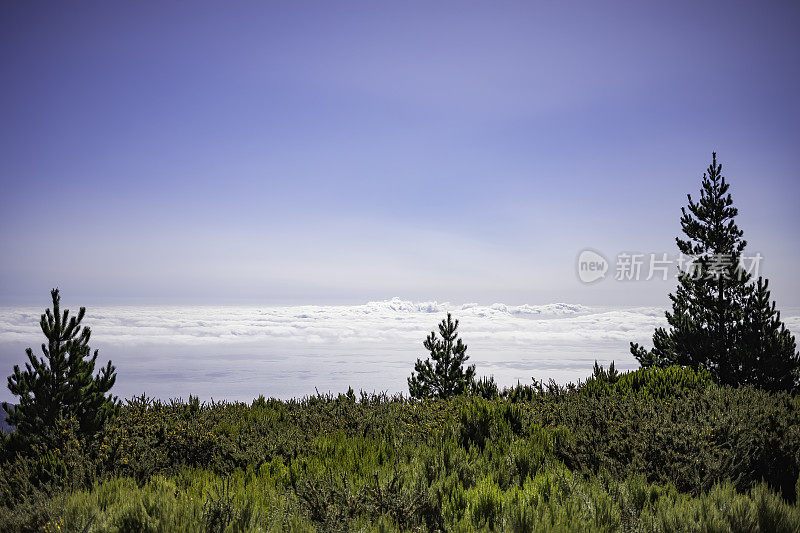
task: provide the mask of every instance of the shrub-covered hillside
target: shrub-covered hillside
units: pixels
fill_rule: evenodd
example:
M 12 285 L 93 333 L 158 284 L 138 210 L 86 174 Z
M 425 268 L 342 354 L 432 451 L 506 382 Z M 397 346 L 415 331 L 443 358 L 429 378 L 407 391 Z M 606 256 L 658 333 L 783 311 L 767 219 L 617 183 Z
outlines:
M 61 420 L 49 446 L 13 455 L 4 441 L 0 489 L 1 531 L 513 531 L 800 531 L 800 507 L 797 502 L 800 461 L 800 401 L 788 395 L 713 385 L 705 374 L 674 367 L 642 370 L 619 376 L 598 368 L 588 382 L 567 388 L 537 384 L 498 391 L 490 381 L 479 382 L 470 393 L 448 400 L 410 400 L 400 397 L 346 394 L 285 401 L 259 399 L 252 403 L 153 402 L 145 398 L 134 398 L 92 439 L 81 437 L 74 421 Z

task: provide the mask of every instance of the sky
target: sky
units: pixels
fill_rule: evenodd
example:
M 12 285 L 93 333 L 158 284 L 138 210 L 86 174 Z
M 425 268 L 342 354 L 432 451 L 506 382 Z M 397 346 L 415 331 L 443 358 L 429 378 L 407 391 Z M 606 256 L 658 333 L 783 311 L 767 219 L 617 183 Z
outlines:
M 666 307 L 675 280 L 581 283 L 576 273 L 576 257 L 588 247 L 611 259 L 620 252 L 675 253 L 680 213 L 716 150 L 729 180 L 749 250 L 764 255 L 763 268 L 779 306 L 800 306 L 800 283 L 797 279 L 800 178 L 800 6 L 795 2 L 229 2 L 4 2 L 0 11 L 0 306 L 47 306 L 50 288 L 57 286 L 73 305 L 355 305 L 398 297 L 410 300 L 544 305 L 552 303 Z

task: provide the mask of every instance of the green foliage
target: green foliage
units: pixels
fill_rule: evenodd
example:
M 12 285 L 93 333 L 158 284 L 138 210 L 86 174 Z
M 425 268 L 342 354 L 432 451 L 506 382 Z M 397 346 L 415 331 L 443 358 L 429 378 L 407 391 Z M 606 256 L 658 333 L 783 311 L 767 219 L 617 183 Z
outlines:
M 739 356 L 740 367 L 737 371 L 739 383 L 754 385 L 769 391 L 798 391 L 800 387 L 800 354 L 796 350 L 795 338 L 785 327 L 780 318 L 780 313 L 776 309 L 775 302 L 771 301 L 768 281 L 759 277 L 756 284 L 752 288 L 745 305 L 744 316 L 737 341 L 737 352 Z
M 500 393 L 500 389 L 494 380 L 493 376 L 485 377 L 473 381 L 469 390 L 470 394 L 487 399 L 495 399 L 499 397 Z
M 223 533 L 233 525 L 243 525 L 250 526 L 259 522 L 260 515 L 257 508 L 252 500 L 247 500 L 240 506 L 237 501 L 231 477 L 225 479 L 208 492 L 202 508 L 202 522 L 206 531 L 210 533 L 218 532 Z
M 749 531 L 796 530 L 800 524 L 796 492 L 800 477 L 800 398 L 753 389 L 711 385 L 709 374 L 682 368 L 653 368 L 622 374 L 599 367 L 586 383 L 572 388 L 538 384 L 499 391 L 497 399 L 465 395 L 446 400 L 411 400 L 398 396 L 356 394 L 320 395 L 288 401 L 260 398 L 251 403 L 158 402 L 142 397 L 130 399 L 90 443 L 80 440 L 75 422 L 60 421 L 63 438 L 51 448 L 36 450 L 36 457 L 14 456 L 0 465 L 0 531 L 58 530 L 63 531 L 656 531 Z
M 602 476 L 586 479 L 571 474 L 561 466 L 554 465 L 550 469 L 504 490 L 488 477 L 482 477 L 468 487 L 453 486 L 452 501 L 462 499 L 463 511 L 447 510 L 452 516 L 439 530 L 450 531 L 635 531 L 654 532 L 677 531 L 743 531 L 795 532 L 800 521 L 800 508 L 787 503 L 761 484 L 739 493 L 729 484 L 719 484 L 698 497 L 690 497 L 666 486 L 648 484 L 640 478 L 632 477 L 619 481 Z M 53 505 L 59 509 L 50 520 L 64 532 L 137 531 L 212 531 L 203 516 L 204 492 L 225 480 L 202 470 L 188 470 L 172 478 L 155 478 L 142 486 L 124 477 L 99 483 L 90 489 L 60 496 Z M 417 521 L 402 524 L 376 504 L 361 504 L 351 491 L 350 502 L 334 498 L 326 502 L 324 513 L 338 514 L 342 521 L 338 523 L 313 520 L 305 507 L 292 493 L 280 490 L 281 481 L 264 471 L 252 474 L 236 473 L 230 479 L 230 498 L 239 506 L 253 510 L 230 521 L 224 531 L 432 531 L 440 527 L 418 521 L 427 513 L 437 513 L 433 508 L 416 507 Z M 346 510 L 351 508 L 365 514 L 348 518 Z M 411 495 L 413 491 L 403 489 L 396 493 Z M 385 505 L 393 505 L 393 496 L 389 496 Z
M 741 261 L 746 242 L 735 221 L 738 211 L 734 206 L 728 183 L 714 152 L 711 164 L 703 176 L 700 198 L 696 203 L 689 194 L 687 207 L 682 209 L 681 225 L 685 238 L 676 238 L 679 251 L 692 262 L 680 276 L 676 292 L 670 295 L 673 311 L 665 313 L 670 329 L 658 328 L 653 335 L 653 348 L 649 350 L 631 342 L 631 352 L 643 367 L 676 365 L 708 370 L 717 382 L 732 385 L 753 385 L 767 390 L 797 392 L 800 388 L 800 358 L 794 338 L 781 321 L 767 289 L 768 283 L 760 278 L 754 284 Z
M 650 482 L 675 484 L 679 490 L 696 494 L 708 490 L 714 483 L 727 480 L 743 491 L 761 479 L 793 500 L 796 476 L 800 473 L 800 417 L 796 400 L 786 394 L 773 395 L 751 388 L 710 387 L 689 391 L 678 397 L 655 398 L 638 395 L 585 396 L 578 393 L 561 398 L 557 407 L 547 406 L 542 410 L 548 425 L 560 425 L 570 429 L 570 437 L 558 451 L 558 455 L 572 469 L 589 474 L 604 469 L 619 477 L 642 472 Z
M 642 368 L 637 370 L 619 375 L 614 371 L 613 361 L 610 368 L 607 372 L 596 365 L 594 374 L 580 387 L 581 393 L 590 395 L 613 394 L 624 396 L 635 395 L 664 399 L 682 395 L 694 390 L 700 390 L 705 389 L 712 385 L 711 373 L 706 370 L 675 366 Z
M 423 344 L 430 353 L 430 357 L 424 361 L 418 359 L 415 365 L 415 370 L 408 379 L 409 393 L 412 398 L 450 398 L 456 395 L 466 392 L 473 381 L 475 373 L 474 365 L 463 367 L 468 358 L 466 354 L 467 347 L 457 335 L 458 320 L 453 321 L 449 312 L 439 326 L 440 339 L 433 330 Z
M 503 493 L 498 486 L 489 479 L 485 478 L 474 487 L 466 496 L 471 502 L 469 511 L 473 526 L 478 530 L 488 528 L 491 532 L 501 527 L 503 515 Z
M 11 438 L 14 449 L 24 451 L 34 444 L 47 444 L 59 419 L 72 419 L 77 421 L 79 432 L 83 435 L 91 435 L 97 432 L 117 410 L 116 398 L 106 394 L 114 385 L 116 374 L 110 361 L 96 376 L 94 372 L 98 351 L 92 354 L 88 345 L 91 333 L 88 327 L 80 327 L 85 314 L 85 308 L 81 307 L 77 316 L 70 318 L 68 309 L 61 313 L 59 290 L 53 289 L 51 293 L 53 308 L 41 316 L 40 326 L 48 342 L 42 345 L 43 358 L 36 357 L 30 347 L 25 351 L 29 361 L 24 370 L 15 364 L 12 376 L 8 376 L 8 387 L 12 394 L 18 397 L 18 403 L 13 405 L 3 402 L 2 406 L 7 415 L 7 422 L 15 428 Z
M 491 402 L 476 398 L 460 403 L 458 439 L 459 444 L 466 448 L 474 445 L 481 449 L 485 448 L 487 441 L 497 441 L 508 435 L 520 435 L 522 431 L 522 407 L 506 402 Z

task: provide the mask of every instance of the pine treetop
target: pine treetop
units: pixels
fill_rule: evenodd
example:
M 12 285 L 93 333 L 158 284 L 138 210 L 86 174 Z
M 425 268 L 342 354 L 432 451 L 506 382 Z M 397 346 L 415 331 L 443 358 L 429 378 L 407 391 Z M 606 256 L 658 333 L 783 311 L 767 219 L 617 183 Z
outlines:
M 739 229 L 735 222 L 735 218 L 738 214 L 738 209 L 734 206 L 729 184 L 722 173 L 722 165 L 717 162 L 716 152 L 712 152 L 712 162 L 702 177 L 700 198 L 698 202 L 693 201 L 691 194 L 687 194 L 688 206 L 681 208 L 681 228 L 688 239 L 675 238 L 679 249 L 684 254 L 692 256 L 719 255 L 728 254 L 738 258 L 747 244 L 743 238 L 743 231 Z

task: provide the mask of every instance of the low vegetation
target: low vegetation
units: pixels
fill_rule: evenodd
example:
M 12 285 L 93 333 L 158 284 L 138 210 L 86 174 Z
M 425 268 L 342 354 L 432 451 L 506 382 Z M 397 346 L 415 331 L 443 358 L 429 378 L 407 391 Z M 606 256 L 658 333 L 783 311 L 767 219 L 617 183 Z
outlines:
M 448 400 L 410 400 L 401 396 L 341 394 L 286 401 L 259 399 L 249 405 L 241 403 L 160 402 L 141 397 L 129 400 L 93 439 L 83 436 L 74 420 L 61 419 L 52 449 L 5 455 L 0 480 L 3 531 L 547 531 L 555 529 L 611 531 L 797 531 L 800 523 L 797 498 L 800 469 L 800 400 L 793 396 L 713 384 L 706 373 L 676 367 L 643 369 L 622 375 L 597 367 L 588 381 L 569 387 L 538 383 L 500 390 L 488 379 L 468 393 Z

